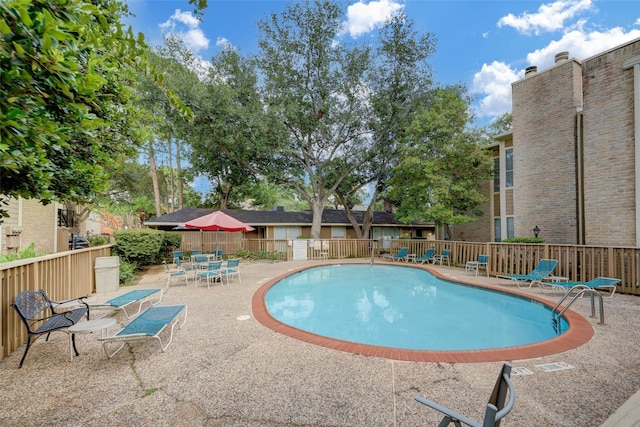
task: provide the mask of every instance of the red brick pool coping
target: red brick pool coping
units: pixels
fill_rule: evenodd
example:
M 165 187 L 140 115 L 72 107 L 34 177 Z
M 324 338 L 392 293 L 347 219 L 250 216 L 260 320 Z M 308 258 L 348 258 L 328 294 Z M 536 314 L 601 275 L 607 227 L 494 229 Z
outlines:
M 286 273 L 263 284 L 254 294 L 252 298 L 252 309 L 254 318 L 264 326 L 274 331 L 301 341 L 332 349 L 355 354 L 402 361 L 456 363 L 470 363 L 508 361 L 531 359 L 562 353 L 576 348 L 588 342 L 594 335 L 594 329 L 590 322 L 582 316 L 569 309 L 564 314 L 569 324 L 569 329 L 560 336 L 535 344 L 495 349 L 459 351 L 434 351 L 401 349 L 369 345 L 345 341 L 314 334 L 285 324 L 275 319 L 268 313 L 264 298 L 268 289 L 277 282 L 285 277 L 313 267 L 305 267 Z M 504 287 L 484 285 L 456 279 L 455 283 L 461 283 L 515 295 L 539 302 L 548 306 L 550 302 L 533 295 L 526 295 Z M 425 269 L 443 280 L 453 281 L 438 272 L 428 267 L 414 267 Z

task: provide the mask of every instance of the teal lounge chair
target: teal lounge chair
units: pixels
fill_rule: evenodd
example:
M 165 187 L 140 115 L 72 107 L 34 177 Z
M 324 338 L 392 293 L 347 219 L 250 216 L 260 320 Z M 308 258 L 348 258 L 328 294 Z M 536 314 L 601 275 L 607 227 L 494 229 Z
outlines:
M 105 354 L 110 358 L 123 348 L 126 341 L 154 338 L 159 341 L 163 353 L 171 343 L 175 326 L 179 323 L 179 328 L 180 330 L 186 321 L 187 315 L 187 305 L 174 305 L 172 306 L 154 306 L 149 308 L 129 323 L 114 336 L 97 338 L 102 344 Z M 170 334 L 165 344 L 159 335 L 170 325 Z M 120 344 L 114 351 L 110 352 L 108 348 L 108 344 L 114 342 L 119 342 Z M 184 313 L 182 321 L 180 324 L 178 316 L 182 312 Z
M 149 302 L 153 306 L 157 305 L 162 300 L 163 292 L 161 288 L 152 288 L 150 289 L 143 289 L 135 290 L 113 298 L 101 304 L 90 304 L 91 309 L 96 310 L 110 309 L 113 310 L 122 311 L 128 320 L 136 316 L 141 312 L 142 306 L 145 302 Z M 127 308 L 134 304 L 138 305 L 136 312 L 128 312 Z M 151 301 L 151 297 L 158 298 L 154 301 Z
M 608 298 L 612 298 L 616 291 L 617 285 L 621 280 L 620 279 L 603 277 L 597 277 L 587 282 L 538 282 L 543 292 L 546 288 L 550 288 L 553 290 L 561 290 L 567 292 L 577 286 L 590 288 L 598 290 L 599 289 L 608 289 L 611 293 Z
M 529 284 L 529 288 L 535 283 L 541 283 L 546 277 L 550 276 L 559 261 L 550 259 L 542 259 L 530 273 L 526 275 L 499 275 L 495 277 L 513 280 L 517 286 L 520 287 L 528 282 Z
M 416 259 L 416 262 L 418 262 L 422 264 L 431 262 L 433 264 L 434 260 L 435 249 L 428 249 L 422 256 Z
M 406 257 L 408 253 L 408 247 L 401 247 L 399 251 L 392 257 L 393 261 L 399 261 L 401 260 L 406 261 Z

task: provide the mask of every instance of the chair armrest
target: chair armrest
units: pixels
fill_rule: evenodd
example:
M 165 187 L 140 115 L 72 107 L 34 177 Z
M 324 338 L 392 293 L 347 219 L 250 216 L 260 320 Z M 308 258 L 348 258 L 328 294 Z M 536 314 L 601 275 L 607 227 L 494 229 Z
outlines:
M 460 421 L 465 424 L 472 427 L 481 427 L 481 424 L 480 424 L 461 414 L 455 411 L 441 405 L 433 401 L 417 395 L 413 398 L 418 402 L 430 407 L 446 415 L 447 416 Z
M 69 308 L 73 309 L 77 307 L 81 307 L 84 306 L 87 310 L 87 321 L 90 317 L 90 307 L 87 301 L 88 296 L 83 296 L 78 298 L 62 301 L 51 301 L 51 311 L 54 313 L 59 314 L 63 312 L 57 312 L 56 309 L 65 308 Z

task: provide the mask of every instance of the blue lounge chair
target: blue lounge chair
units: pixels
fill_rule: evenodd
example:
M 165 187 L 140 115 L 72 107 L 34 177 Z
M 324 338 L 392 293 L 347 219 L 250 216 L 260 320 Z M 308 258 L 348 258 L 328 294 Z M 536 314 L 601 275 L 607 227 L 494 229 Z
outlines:
M 621 280 L 620 279 L 603 277 L 598 277 L 586 282 L 538 282 L 543 292 L 547 287 L 553 290 L 561 290 L 567 292 L 577 286 L 582 287 L 586 287 L 598 290 L 599 289 L 608 289 L 611 293 L 608 298 L 612 298 L 616 291 L 617 285 Z
M 395 261 L 399 261 L 401 260 L 406 261 L 406 259 L 408 252 L 408 247 L 401 247 L 399 251 L 396 254 L 392 256 L 392 260 Z
M 514 386 L 510 378 L 511 374 L 511 364 L 507 362 L 503 366 L 492 392 L 489 401 L 486 406 L 485 415 L 483 422 L 479 423 L 453 410 L 443 406 L 433 401 L 418 395 L 414 397 L 415 400 L 440 412 L 445 415 L 438 425 L 440 427 L 446 427 L 453 423 L 455 427 L 459 427 L 463 424 L 473 427 L 495 427 L 500 425 L 500 421 L 510 412 L 514 405 L 515 401 L 515 391 Z
M 111 299 L 101 304 L 90 304 L 91 309 L 96 310 L 112 309 L 113 310 L 123 311 L 123 312 L 128 320 L 136 316 L 141 312 L 143 304 L 148 301 L 153 307 L 162 301 L 163 293 L 161 288 L 151 288 L 149 289 L 141 289 L 132 291 Z M 128 306 L 138 303 L 137 311 L 134 313 L 129 313 L 127 310 Z M 151 301 L 151 297 L 157 297 L 157 300 Z
M 103 349 L 106 355 L 110 358 L 123 348 L 126 341 L 130 341 L 151 338 L 158 339 L 163 353 L 171 343 L 173 338 L 174 328 L 178 324 L 180 330 L 187 319 L 187 305 L 174 305 L 172 306 L 158 306 L 150 307 L 114 335 L 109 337 L 102 337 L 97 339 L 102 342 Z M 160 335 L 169 325 L 171 328 L 169 338 L 164 345 Z M 112 342 L 120 342 L 120 346 L 110 353 L 107 345 Z M 183 321 L 179 323 L 178 315 L 184 311 Z
M 422 256 L 416 259 L 416 262 L 420 262 L 422 264 L 431 262 L 433 264 L 434 260 L 435 249 L 428 249 Z
M 507 279 L 514 281 L 517 286 L 520 287 L 529 281 L 529 288 L 535 283 L 539 284 L 540 283 L 551 274 L 557 265 L 558 261 L 550 259 L 542 259 L 530 273 L 526 275 L 499 275 L 495 277 Z

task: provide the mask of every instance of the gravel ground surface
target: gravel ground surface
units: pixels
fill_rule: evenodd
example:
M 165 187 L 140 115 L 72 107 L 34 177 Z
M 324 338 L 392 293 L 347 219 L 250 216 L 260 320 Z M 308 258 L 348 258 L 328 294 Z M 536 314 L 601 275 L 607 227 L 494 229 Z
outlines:
M 457 364 L 401 362 L 350 354 L 308 344 L 274 332 L 255 321 L 251 315 L 251 296 L 261 284 L 290 270 L 321 263 L 317 261 L 241 262 L 242 283 L 233 280 L 230 286 L 198 287 L 172 286 L 164 296 L 162 304 L 187 304 L 188 318 L 184 328 L 175 332 L 173 344 L 163 354 L 155 340 L 139 341 L 127 346 L 111 359 L 103 359 L 95 334 L 77 335 L 77 346 L 81 355 L 70 362 L 68 338 L 64 333 L 53 334 L 48 343 L 41 337 L 30 350 L 22 370 L 17 368 L 25 347 L 21 347 L 0 363 L 0 426 L 70 425 L 245 426 L 413 426 L 438 425 L 440 414 L 412 400 L 418 393 L 479 421 L 502 363 Z M 512 376 L 516 391 L 516 405 L 501 426 L 598 426 L 640 388 L 640 297 L 617 294 L 605 303 L 606 325 L 599 325 L 596 319 L 589 318 L 596 332 L 591 342 L 565 353 L 537 359 L 512 361 L 514 368 L 527 368 L 533 374 Z M 136 288 L 164 287 L 167 278 L 161 267 L 154 267 L 133 287 L 120 288 L 118 292 L 95 295 L 98 303 Z M 546 373 L 535 366 L 555 362 L 565 362 L 574 368 Z M 587 318 L 591 313 L 588 297 L 574 303 L 573 309 Z M 449 276 L 469 279 L 461 268 L 434 267 Z M 498 284 L 497 278 L 477 278 L 478 282 Z M 122 313 L 115 315 L 120 326 L 127 320 Z M 558 294 L 542 294 L 546 298 L 556 301 Z M 108 333 L 115 333 L 120 327 L 114 326 Z

